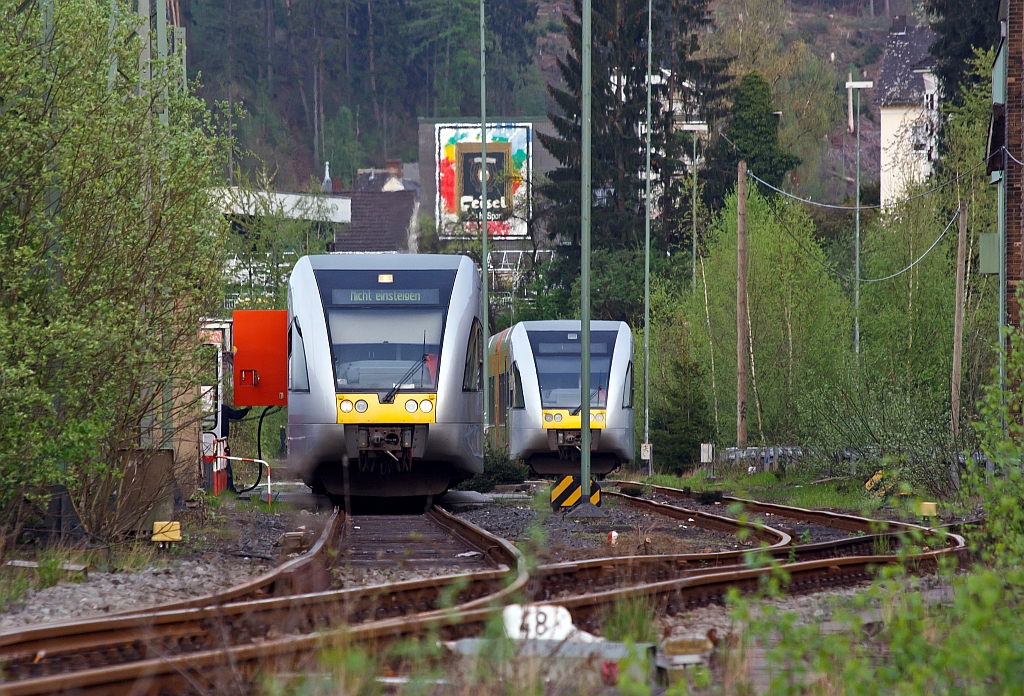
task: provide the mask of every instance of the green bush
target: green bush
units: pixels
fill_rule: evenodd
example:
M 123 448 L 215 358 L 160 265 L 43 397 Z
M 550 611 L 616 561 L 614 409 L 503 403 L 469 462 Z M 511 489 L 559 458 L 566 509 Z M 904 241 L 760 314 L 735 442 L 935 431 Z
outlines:
M 956 574 L 953 562 L 940 565 L 940 574 L 952 589 L 952 599 L 941 603 L 930 601 L 917 578 L 908 578 L 901 567 L 882 569 L 874 585 L 834 613 L 827 634 L 817 621 L 802 621 L 796 613 L 740 600 L 735 601 L 734 619 L 749 628 L 743 640 L 743 650 L 756 641 L 767 647 L 766 658 L 772 678 L 768 694 L 842 693 L 846 696 L 893 694 L 916 696 L 954 694 L 1024 694 L 1024 635 L 1020 630 L 1020 610 L 1024 602 L 1024 517 L 1019 501 L 1024 500 L 1024 479 L 1020 464 L 1024 459 L 1024 425 L 1020 416 L 1024 395 L 1017 389 L 1001 390 L 996 373 L 979 407 L 981 418 L 974 426 L 991 471 L 974 461 L 968 466 L 963 488 L 969 499 L 985 508 L 985 526 L 968 537 L 978 562 L 966 573 Z M 1024 378 L 1024 336 L 1011 330 L 1005 359 L 1007 384 L 1019 385 Z M 861 626 L 865 610 L 884 619 L 869 635 Z M 846 625 L 846 630 L 834 630 L 837 625 Z
M 529 474 L 529 469 L 521 460 L 510 457 L 507 448 L 496 448 L 487 443 L 485 447 L 484 458 L 484 471 L 458 485 L 457 490 L 477 491 L 483 493 L 492 491 L 498 485 L 523 483 Z

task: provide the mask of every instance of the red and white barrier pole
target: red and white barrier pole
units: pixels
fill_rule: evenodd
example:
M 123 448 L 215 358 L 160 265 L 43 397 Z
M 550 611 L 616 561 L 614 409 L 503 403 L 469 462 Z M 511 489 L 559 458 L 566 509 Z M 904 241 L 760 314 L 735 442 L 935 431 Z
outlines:
M 267 482 L 268 504 L 272 501 L 271 476 L 271 467 L 267 461 L 260 459 L 239 457 L 224 455 L 217 455 L 216 459 L 223 459 L 233 461 L 249 462 L 261 464 L 266 467 L 267 473 Z

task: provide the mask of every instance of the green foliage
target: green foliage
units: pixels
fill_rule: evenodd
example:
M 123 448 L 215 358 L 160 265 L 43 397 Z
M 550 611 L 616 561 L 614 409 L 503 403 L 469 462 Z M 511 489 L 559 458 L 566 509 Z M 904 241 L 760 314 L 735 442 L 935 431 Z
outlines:
M 18 603 L 31 588 L 27 573 L 19 569 L 4 569 L 0 574 L 0 612 L 5 612 Z
M 1024 396 L 1018 387 L 1024 379 L 1024 334 L 1012 328 L 1007 333 L 1004 360 L 1006 388 L 1001 388 L 998 368 L 993 369 L 991 381 L 980 404 L 980 418 L 974 425 L 982 451 L 992 467 L 991 474 L 979 462 L 972 467 L 968 481 L 970 491 L 982 501 L 986 516 L 984 528 L 973 540 L 987 563 L 1000 567 L 1017 567 L 1024 564 L 1024 510 L 1021 505 L 1024 495 L 1024 475 L 1021 464 L 1024 460 L 1024 423 L 1022 419 Z
M 749 327 L 753 357 L 752 367 L 748 362 L 748 421 L 751 441 L 778 444 L 801 442 L 805 429 L 811 427 L 815 414 L 802 406 L 803 396 L 827 385 L 843 372 L 852 334 L 850 301 L 826 269 L 823 253 L 814 240 L 813 222 L 801 209 L 764 197 L 754 188 L 748 189 L 747 208 Z M 736 314 L 736 194 L 727 198 L 726 207 L 709 232 L 709 244 L 698 279 L 698 293 L 689 297 L 685 305 L 692 353 L 703 369 L 703 391 L 716 416 L 716 431 L 721 445 L 731 444 L 735 432 Z
M 65 554 L 59 549 L 48 549 L 39 553 L 37 557 L 36 582 L 37 589 L 44 589 L 55 586 L 62 580 L 68 577 L 64 565 L 67 559 Z
M 267 162 L 285 189 L 303 189 L 311 173 L 320 173 L 325 160 L 332 162 L 340 176 L 348 182 L 357 167 L 383 166 L 387 158 L 417 159 L 417 117 L 456 118 L 479 111 L 479 5 L 472 0 L 377 0 L 370 2 L 327 0 L 299 3 L 270 0 L 251 6 L 232 0 L 194 0 L 181 6 L 181 26 L 189 27 L 189 67 L 192 78 L 202 74 L 202 95 L 211 105 L 244 103 L 251 116 L 236 130 L 242 149 L 253 154 L 243 160 L 243 169 L 257 170 Z M 486 4 L 489 113 L 512 117 L 534 115 L 542 108 L 544 86 L 533 61 L 537 4 L 531 0 L 512 0 Z
M 658 625 L 655 619 L 657 609 L 648 598 L 641 598 L 625 599 L 616 603 L 607 610 L 602 629 L 602 636 L 607 640 L 612 641 L 636 643 L 656 643 L 658 639 Z
M 993 466 L 990 474 L 980 462 L 970 468 L 965 483 L 972 500 L 984 506 L 986 525 L 969 536 L 978 564 L 965 573 L 954 574 L 951 563 L 939 567 L 942 582 L 951 587 L 951 598 L 939 603 L 930 602 L 917 579 L 905 577 L 902 567 L 883 571 L 870 589 L 845 606 L 836 606 L 828 633 L 818 623 L 801 621 L 796 614 L 772 606 L 737 602 L 733 617 L 749 626 L 744 645 L 759 641 L 767 647 L 766 659 L 773 676 L 768 694 L 840 693 L 852 695 L 886 693 L 928 696 L 935 694 L 1014 694 L 1024 689 L 1024 644 L 1017 619 L 1024 599 L 1024 517 L 1020 505 L 1024 490 L 1021 462 L 1024 458 L 1024 425 L 1021 421 L 1021 390 L 1000 388 L 998 371 L 993 371 L 975 425 L 984 455 Z M 1024 377 L 1024 337 L 1015 331 L 1009 333 L 1005 361 L 1008 384 L 1017 385 Z M 863 629 L 861 616 L 864 611 L 879 612 L 884 619 L 869 633 Z
M 520 460 L 511 458 L 508 453 L 507 449 L 493 447 L 488 440 L 485 444 L 484 461 L 484 471 L 461 483 L 457 486 L 457 490 L 469 490 L 484 493 L 492 491 L 498 485 L 523 483 L 529 474 L 529 468 Z
M 620 251 L 639 247 L 644 237 L 645 180 L 643 176 L 645 141 L 640 135 L 646 127 L 648 91 L 645 59 L 639 59 L 646 49 L 646 4 L 641 0 L 599 0 L 593 4 L 592 105 L 592 189 L 594 193 L 591 228 L 594 247 Z M 652 86 L 652 169 L 662 198 L 652 204 L 656 219 L 652 233 L 655 246 L 662 249 L 679 240 L 679 208 L 689 209 L 684 158 L 690 151 L 691 139 L 676 131 L 674 113 L 664 105 L 677 98 L 697 102 L 712 116 L 723 63 L 693 59 L 698 47 L 696 32 L 710 24 L 707 1 L 673 2 L 666 0 L 653 4 L 660 26 L 652 48 L 654 64 L 663 66 L 664 82 Z M 548 227 L 549 236 L 571 246 L 569 266 L 579 247 L 580 221 L 580 146 L 582 32 L 578 18 L 582 8 L 578 0 L 565 18 L 570 52 L 557 60 L 563 83 L 548 88 L 558 110 L 548 112 L 557 135 L 539 134 L 542 144 L 561 164 L 538 190 L 555 205 Z
M 281 202 L 262 193 L 274 189 L 273 177 L 264 169 L 251 176 L 243 172 L 238 175 L 238 186 L 232 189 L 229 195 L 237 207 L 255 212 L 250 215 L 238 215 L 231 218 L 231 234 L 226 236 L 225 248 L 228 272 L 225 276 L 225 294 L 235 299 L 235 307 L 253 309 L 282 309 L 286 307 L 288 278 L 295 263 L 304 255 L 325 253 L 328 241 L 333 241 L 333 225 L 296 219 L 300 214 L 310 218 L 323 217 L 326 202 L 317 190 L 310 191 L 311 197 L 301 204 L 305 209 L 284 210 Z
M 748 170 L 773 186 L 780 187 L 785 174 L 801 163 L 799 158 L 780 144 L 779 135 L 780 116 L 776 115 L 770 87 L 762 75 L 755 71 L 743 76 L 732 105 L 732 118 L 725 138 L 720 139 L 709 157 L 713 159 L 717 171 L 713 172 L 706 194 L 712 202 L 718 203 L 735 180 L 736 165 L 742 160 L 747 162 Z
M 975 438 L 967 424 L 979 416 L 976 408 L 997 357 L 991 347 L 996 343 L 998 278 L 978 274 L 979 233 L 996 231 L 996 190 L 988 184 L 982 168 L 977 168 L 952 186 L 883 211 L 862 224 L 862 278 L 873 279 L 898 274 L 882 282 L 864 282 L 861 286 L 861 353 L 858 368 L 807 395 L 809 408 L 819 415 L 816 427 L 808 433 L 808 443 L 824 451 L 870 449 L 872 458 L 885 461 L 898 479 L 937 495 L 953 495 L 957 492 L 960 452 L 976 450 Z M 992 52 L 978 52 L 969 64 L 973 81 L 963 88 L 961 104 L 948 108 L 942 148 L 945 154 L 936 179 L 952 178 L 975 166 L 984 156 L 988 129 Z M 952 224 L 932 252 L 921 258 L 951 221 L 960 199 L 968 201 L 966 290 L 962 373 L 960 438 L 953 440 L 950 434 L 950 377 L 952 366 L 957 224 Z M 935 180 L 908 189 L 907 196 L 923 193 L 935 185 Z M 842 273 L 852 276 L 852 264 L 839 266 Z
M 745 158 L 749 168 L 770 184 L 776 186 L 781 186 L 783 175 L 799 163 L 799 158 L 781 149 L 778 138 L 778 118 L 774 112 L 770 88 L 764 77 L 755 72 L 743 76 L 732 107 L 733 118 L 728 131 L 730 138 Z
M 143 506 L 116 495 L 134 447 L 153 448 L 169 442 L 197 402 L 197 328 L 201 317 L 215 313 L 221 264 L 222 220 L 210 202 L 209 190 L 219 184 L 215 164 L 225 151 L 224 142 L 212 137 L 209 116 L 198 100 L 175 89 L 176 76 L 155 64 L 153 82 L 139 82 L 137 26 L 129 7 L 90 0 L 70 0 L 55 5 L 51 36 L 43 42 L 44 23 L 39 4 L 0 1 L 0 77 L 6 97 L 0 115 L 0 187 L 6 192 L 0 202 L 0 312 L 0 539 L 15 534 L 53 485 L 65 485 L 86 532 L 102 537 L 119 534 Z M 155 114 L 166 94 L 169 119 L 165 126 Z
M 924 6 L 932 20 L 929 25 L 938 35 L 929 52 L 937 58 L 936 73 L 941 80 L 944 96 L 956 103 L 960 102 L 963 88 L 977 85 L 979 76 L 970 70 L 970 62 L 976 50 L 989 51 L 999 42 L 1000 28 L 997 19 L 999 4 L 998 0 L 925 0 Z
M 775 110 L 782 113 L 778 118 L 779 140 L 783 150 L 800 158 L 798 191 L 817 199 L 831 193 L 828 178 L 820 170 L 827 165 L 828 135 L 844 117 L 845 93 L 840 94 L 837 85 L 841 77 L 825 55 L 816 55 L 813 49 L 814 38 L 802 38 L 789 27 L 796 27 L 796 18 L 784 0 L 721 0 L 714 4 L 716 31 L 705 39 L 710 55 L 731 57 L 730 74 L 738 78 L 754 71 L 764 77 L 771 89 L 771 100 Z M 736 162 L 746 154 L 743 150 L 735 160 L 731 144 L 720 138 L 708 155 L 708 165 L 701 168 L 701 178 L 707 181 L 705 198 L 713 208 L 719 208 L 725 195 L 736 183 Z M 835 20 L 821 18 L 816 28 L 813 22 L 806 28 L 826 30 Z M 765 177 L 751 165 L 751 171 Z

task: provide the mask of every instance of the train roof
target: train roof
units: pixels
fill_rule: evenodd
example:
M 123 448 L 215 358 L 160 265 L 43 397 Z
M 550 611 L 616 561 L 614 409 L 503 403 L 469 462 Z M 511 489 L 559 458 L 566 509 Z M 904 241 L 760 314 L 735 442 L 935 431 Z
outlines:
M 525 321 L 521 323 L 527 332 L 534 331 L 569 331 L 580 330 L 582 325 L 580 320 L 544 320 L 542 321 Z M 620 321 L 596 320 L 590 320 L 591 330 L 604 331 L 618 330 L 621 326 L 629 326 Z
M 469 258 L 461 255 L 401 254 L 387 253 L 336 253 L 332 254 L 306 256 L 313 270 L 458 270 L 463 260 Z

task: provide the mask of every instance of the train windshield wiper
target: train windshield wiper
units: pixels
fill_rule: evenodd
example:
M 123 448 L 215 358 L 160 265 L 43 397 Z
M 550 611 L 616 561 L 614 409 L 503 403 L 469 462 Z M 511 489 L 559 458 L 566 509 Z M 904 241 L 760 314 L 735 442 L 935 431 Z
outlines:
M 385 395 L 381 400 L 381 404 L 389 404 L 393 403 L 396 396 L 404 383 L 414 374 L 416 370 L 421 368 L 427 361 L 428 356 L 425 352 L 395 384 Z
M 579 416 L 582 409 L 583 411 L 583 399 L 580 399 L 580 405 L 576 407 L 569 411 L 569 416 Z M 601 393 L 601 388 L 607 385 L 599 384 L 595 389 L 591 389 L 590 399 L 593 401 L 595 396 L 599 396 Z
M 572 416 L 580 415 L 579 414 L 582 409 L 582 399 L 581 404 L 571 411 L 570 414 Z M 600 386 L 596 387 L 598 388 L 592 390 L 591 399 L 596 396 L 600 393 Z

